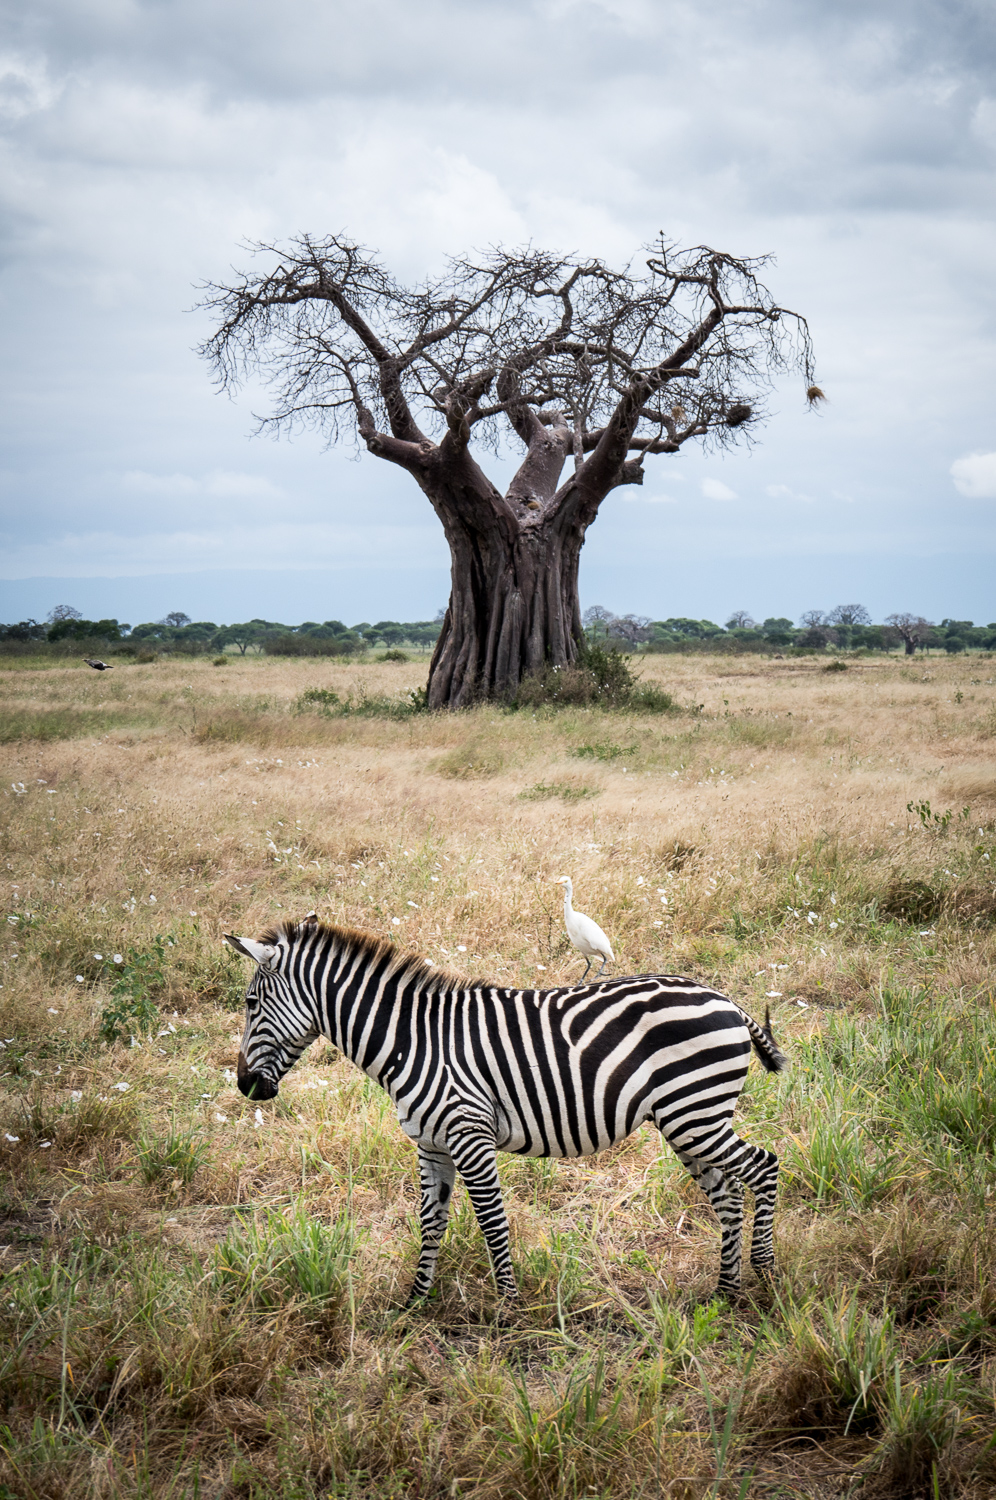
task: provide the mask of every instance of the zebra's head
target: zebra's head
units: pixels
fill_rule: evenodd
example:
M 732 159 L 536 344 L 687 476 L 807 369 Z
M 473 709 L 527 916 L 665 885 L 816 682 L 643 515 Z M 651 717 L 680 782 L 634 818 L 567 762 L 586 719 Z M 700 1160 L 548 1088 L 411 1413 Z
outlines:
M 249 1099 L 265 1101 L 276 1097 L 281 1079 L 316 1037 L 314 1015 L 295 985 L 290 969 L 292 946 L 286 935 L 277 934 L 272 941 L 261 941 L 225 934 L 223 939 L 238 952 L 251 959 L 257 967 L 246 992 L 246 1021 L 237 1063 L 238 1089 Z

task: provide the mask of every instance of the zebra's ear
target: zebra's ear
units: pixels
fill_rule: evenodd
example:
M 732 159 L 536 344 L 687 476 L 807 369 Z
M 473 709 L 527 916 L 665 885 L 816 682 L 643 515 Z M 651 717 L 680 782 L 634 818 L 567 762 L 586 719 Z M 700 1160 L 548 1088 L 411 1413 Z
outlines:
M 251 959 L 258 964 L 266 964 L 270 962 L 276 957 L 278 950 L 274 946 L 260 943 L 248 938 L 224 934 L 224 940 L 239 953 Z

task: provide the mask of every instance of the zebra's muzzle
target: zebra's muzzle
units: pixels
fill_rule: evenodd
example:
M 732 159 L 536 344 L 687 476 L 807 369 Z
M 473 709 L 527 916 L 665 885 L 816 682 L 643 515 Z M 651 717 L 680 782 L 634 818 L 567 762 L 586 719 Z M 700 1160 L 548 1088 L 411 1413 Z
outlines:
M 278 1093 L 278 1086 L 268 1080 L 260 1073 L 248 1072 L 243 1076 L 238 1078 L 238 1088 L 243 1095 L 252 1100 L 265 1101 L 275 1098 Z
M 238 1058 L 237 1073 L 237 1084 L 240 1091 L 246 1098 L 262 1101 L 272 1100 L 278 1093 L 278 1085 L 272 1082 L 259 1073 L 248 1069 L 244 1056 L 240 1051 Z

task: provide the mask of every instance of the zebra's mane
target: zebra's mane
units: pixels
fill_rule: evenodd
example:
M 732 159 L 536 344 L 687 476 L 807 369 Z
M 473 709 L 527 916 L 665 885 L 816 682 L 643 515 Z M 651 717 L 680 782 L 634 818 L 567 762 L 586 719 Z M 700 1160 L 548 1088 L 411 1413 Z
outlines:
M 319 935 L 332 941 L 338 948 L 360 953 L 373 962 L 389 959 L 392 974 L 417 981 L 425 993 L 492 986 L 492 982 L 471 978 L 437 966 L 420 955 L 400 950 L 390 940 L 366 931 L 321 922 L 299 923 L 292 919 L 285 919 L 263 931 L 258 941 L 277 945 L 282 940 L 292 942 L 308 928 L 315 928 Z

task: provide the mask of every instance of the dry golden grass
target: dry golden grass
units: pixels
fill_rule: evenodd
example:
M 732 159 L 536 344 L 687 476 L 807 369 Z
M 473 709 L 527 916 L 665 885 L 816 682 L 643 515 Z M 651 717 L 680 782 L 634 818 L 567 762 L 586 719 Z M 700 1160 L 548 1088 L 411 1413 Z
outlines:
M 99 676 L 76 664 L 4 674 L 0 1144 L 4 1165 L 0 1496 L 690 1496 L 744 1494 L 838 1495 L 858 1477 L 867 1495 L 991 1494 L 996 1345 L 991 1212 L 996 1113 L 992 1106 L 996 768 L 994 663 L 975 657 L 920 664 L 870 659 L 826 675 L 818 662 L 666 657 L 644 668 L 685 707 L 664 715 L 576 710 L 431 716 L 408 712 L 425 665 L 256 660 L 125 665 Z M 583 963 L 563 938 L 558 874 L 611 936 L 621 971 L 691 972 L 772 1019 L 794 1069 L 783 1080 L 752 1073 L 742 1106 L 744 1128 L 780 1153 L 785 1169 L 776 1240 L 781 1267 L 773 1299 L 751 1285 L 735 1309 L 688 1306 L 714 1282 L 718 1239 L 708 1209 L 646 1131 L 600 1158 L 560 1164 L 506 1157 L 502 1165 L 524 1303 L 498 1324 L 482 1240 L 462 1197 L 440 1260 L 440 1299 L 418 1317 L 395 1312 L 415 1265 L 417 1204 L 412 1153 L 382 1094 L 320 1042 L 258 1122 L 232 1078 L 245 970 L 219 939 L 306 912 L 378 932 L 457 970 L 530 986 L 576 978 Z M 151 962 L 157 1019 L 108 1042 L 100 1032 L 122 973 Z

